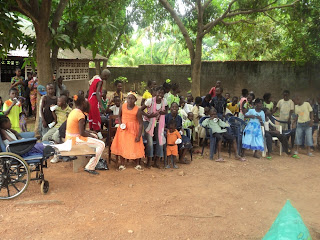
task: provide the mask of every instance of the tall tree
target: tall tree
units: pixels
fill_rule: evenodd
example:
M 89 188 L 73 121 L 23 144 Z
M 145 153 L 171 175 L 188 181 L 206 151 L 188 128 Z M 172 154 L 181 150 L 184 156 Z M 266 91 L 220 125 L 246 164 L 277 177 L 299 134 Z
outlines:
M 277 9 L 281 9 L 294 6 L 299 0 L 278 1 L 276 0 L 195 0 L 176 1 L 158 0 L 170 15 L 179 28 L 183 36 L 188 49 L 191 61 L 192 93 L 198 97 L 200 94 L 200 87 L 201 65 L 203 38 L 207 35 L 214 34 L 215 29 L 222 26 L 226 26 L 243 23 L 252 23 L 257 15 Z

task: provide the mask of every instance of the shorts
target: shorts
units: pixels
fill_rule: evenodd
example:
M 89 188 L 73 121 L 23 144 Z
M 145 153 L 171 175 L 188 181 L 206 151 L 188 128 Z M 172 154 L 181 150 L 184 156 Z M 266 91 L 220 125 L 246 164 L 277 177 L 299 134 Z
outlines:
M 168 146 L 167 144 L 167 156 L 172 156 L 170 155 L 177 156 L 178 156 L 178 146 L 176 145 L 172 146 Z
M 308 121 L 309 122 L 299 123 L 297 124 L 295 140 L 295 144 L 299 146 L 303 144 L 303 139 L 305 136 L 305 145 L 310 147 L 313 146 L 312 128 L 311 126 L 310 128 L 310 122 Z
M 236 138 L 232 135 L 226 132 L 222 132 L 224 133 L 215 133 L 214 132 L 213 137 L 216 137 L 217 142 L 222 141 L 220 140 L 224 140 L 224 141 L 232 143 L 235 139 Z

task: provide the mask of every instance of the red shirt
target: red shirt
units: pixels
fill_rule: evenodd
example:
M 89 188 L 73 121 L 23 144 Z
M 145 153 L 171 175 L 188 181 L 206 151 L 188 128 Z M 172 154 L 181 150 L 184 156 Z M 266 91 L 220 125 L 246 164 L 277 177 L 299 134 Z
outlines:
M 210 93 L 212 98 L 216 96 L 216 87 L 212 87 L 210 91 L 209 90 L 209 95 Z

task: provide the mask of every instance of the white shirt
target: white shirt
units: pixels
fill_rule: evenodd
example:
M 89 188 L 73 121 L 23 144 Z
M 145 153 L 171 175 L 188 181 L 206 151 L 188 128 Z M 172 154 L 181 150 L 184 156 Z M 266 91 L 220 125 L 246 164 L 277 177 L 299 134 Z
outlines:
M 146 100 L 144 104 L 149 108 L 150 107 L 151 107 L 153 99 L 154 98 L 150 98 Z M 156 110 L 158 111 L 160 110 L 162 105 L 161 102 L 159 105 L 157 102 L 156 106 Z M 169 105 L 167 103 L 167 101 L 164 97 L 163 102 L 164 102 L 164 106 L 165 106 Z
M 119 113 L 120 107 L 118 107 L 115 105 L 112 106 L 108 109 L 112 110 L 114 116 L 115 115 L 119 115 Z

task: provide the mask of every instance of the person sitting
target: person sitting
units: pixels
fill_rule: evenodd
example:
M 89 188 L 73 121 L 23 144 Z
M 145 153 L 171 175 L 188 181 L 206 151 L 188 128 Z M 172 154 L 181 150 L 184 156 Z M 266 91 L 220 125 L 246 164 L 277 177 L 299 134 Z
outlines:
M 84 97 L 80 95 L 74 95 L 75 108 L 70 113 L 67 120 L 66 131 L 66 140 L 72 140 L 72 144 L 83 145 L 81 144 L 96 148 L 96 152 L 95 156 L 90 159 L 84 170 L 90 174 L 97 175 L 100 174 L 94 170 L 102 154 L 106 144 L 102 141 L 97 139 L 98 137 L 95 132 L 85 130 L 86 121 L 85 120 L 85 113 L 87 114 L 89 112 L 90 106 Z
M 233 150 L 235 154 L 235 159 L 238 160 L 245 161 L 246 159 L 239 156 L 237 152 L 237 145 L 234 136 L 228 133 L 227 132 L 226 127 L 229 127 L 229 124 L 218 118 L 217 112 L 215 109 L 211 109 L 210 112 L 210 118 L 205 119 L 202 123 L 203 126 L 211 129 L 213 134 L 213 137 L 216 137 L 217 142 L 217 146 L 218 158 L 215 162 L 224 162 L 225 160 L 221 157 L 221 153 L 222 141 L 223 140 L 227 142 L 232 145 Z
M 267 151 L 267 159 L 271 159 L 272 147 L 272 139 L 273 137 L 277 137 L 281 143 L 284 151 L 287 155 L 290 155 L 288 141 L 288 139 L 286 135 L 282 134 L 278 131 L 276 130 L 276 126 L 270 119 L 271 115 L 272 116 L 271 112 L 268 108 L 264 108 L 263 110 L 266 116 L 265 119 L 264 128 L 265 126 L 265 136 L 268 153 Z
M 207 107 L 211 108 L 211 107 L 210 103 L 212 99 L 210 94 L 207 94 L 203 99 L 201 105 L 203 108 Z
M 143 125 L 142 114 L 142 110 L 135 104 L 137 100 L 137 94 L 133 92 L 129 92 L 127 95 L 127 102 L 122 105 L 120 109 L 119 116 L 119 123 L 120 125 L 117 129 L 116 134 L 112 143 L 111 148 L 111 153 L 117 156 L 120 156 L 121 161 L 121 165 L 119 166 L 119 170 L 123 170 L 126 169 L 125 164 L 125 159 L 130 160 L 138 160 L 135 170 L 141 170 L 140 160 L 145 156 L 143 142 L 142 137 Z
M 182 119 L 183 123 L 185 122 L 188 116 L 188 114 L 186 113 L 190 112 L 185 109 L 187 108 L 186 105 L 187 105 L 184 97 L 182 96 L 180 96 L 180 104 L 178 112 L 179 115 Z
M 43 96 L 42 101 L 40 107 L 40 114 L 42 121 L 41 136 L 43 137 L 49 130 L 51 125 L 54 125 L 54 118 L 50 109 L 51 106 L 57 104 L 57 98 L 55 95 L 55 91 L 54 86 L 52 83 L 48 83 L 46 87 L 46 95 Z M 39 84 L 38 88 L 40 86 Z
M 280 112 L 279 120 L 282 121 L 288 122 L 288 124 L 286 123 L 280 123 L 280 126 L 281 124 L 283 130 L 288 130 L 288 126 L 291 125 L 291 117 L 294 111 L 294 107 L 295 107 L 294 103 L 290 98 L 290 93 L 288 90 L 284 90 L 283 93 L 283 99 L 279 100 L 275 108 L 272 112 L 273 115 L 278 109 Z
M 194 118 L 194 116 L 192 112 L 189 112 L 187 116 L 187 118 L 183 123 L 183 128 L 186 129 L 189 129 L 190 133 L 190 136 L 189 136 L 191 140 L 191 142 L 193 142 L 193 138 L 195 125 L 193 120 Z M 185 131 L 185 135 L 187 135 L 187 134 L 186 130 Z
M 204 115 L 204 109 L 201 105 L 202 101 L 202 98 L 200 97 L 196 97 L 195 100 L 195 104 L 193 107 L 191 112 L 193 113 L 194 118 L 195 129 L 195 133 L 197 133 L 200 140 L 200 143 L 205 137 L 205 132 L 204 130 L 199 123 L 199 120 L 206 115 Z
M 187 95 L 187 102 L 186 100 L 187 104 L 192 105 L 194 105 L 194 98 L 191 92 L 188 92 Z
M 238 97 L 234 96 L 232 99 L 232 102 L 228 103 L 227 105 L 227 109 L 229 109 L 231 111 L 232 115 L 237 116 L 239 115 Z
M 265 93 L 263 96 L 263 107 L 268 109 L 272 112 L 274 108 L 274 103 L 270 100 L 272 100 L 271 95 L 271 93 Z
M 179 132 L 177 131 L 176 126 L 176 122 L 175 120 L 171 120 L 168 125 L 167 138 L 167 157 L 168 159 L 170 158 L 171 159 L 172 167 L 176 169 L 179 167 L 176 164 L 176 159 L 178 155 L 178 149 L 177 140 L 182 138 Z M 169 160 L 165 166 L 166 169 L 170 168 Z

